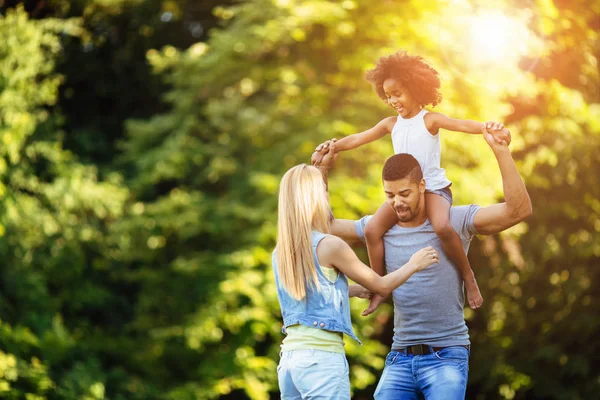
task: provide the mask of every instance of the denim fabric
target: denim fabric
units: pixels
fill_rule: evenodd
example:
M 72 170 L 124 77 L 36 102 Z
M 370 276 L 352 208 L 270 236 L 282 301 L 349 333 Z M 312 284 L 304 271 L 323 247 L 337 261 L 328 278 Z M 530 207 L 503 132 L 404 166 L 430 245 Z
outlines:
M 312 247 L 316 270 L 320 285 L 320 291 L 309 285 L 306 297 L 302 300 L 296 300 L 287 293 L 279 281 L 276 262 L 276 253 L 273 252 L 272 262 L 279 301 L 283 318 L 283 334 L 287 327 L 298 324 L 324 330 L 343 333 L 361 343 L 355 334 L 351 322 L 348 289 L 348 281 L 346 276 L 339 271 L 337 281 L 332 282 L 326 277 L 319 266 L 316 250 L 318 243 L 328 235 L 313 230 L 312 235 Z
M 349 366 L 344 354 L 330 352 L 318 350 L 293 350 L 291 351 L 283 352 L 277 370 L 279 386 L 282 400 L 298 400 L 303 399 L 326 400 L 350 400 Z
M 425 355 L 414 355 L 396 351 L 391 351 L 386 358 L 385 366 L 374 396 L 375 400 L 403 400 L 414 399 L 441 400 L 457 400 L 465 398 L 468 373 L 469 350 L 461 346 L 453 346 Z

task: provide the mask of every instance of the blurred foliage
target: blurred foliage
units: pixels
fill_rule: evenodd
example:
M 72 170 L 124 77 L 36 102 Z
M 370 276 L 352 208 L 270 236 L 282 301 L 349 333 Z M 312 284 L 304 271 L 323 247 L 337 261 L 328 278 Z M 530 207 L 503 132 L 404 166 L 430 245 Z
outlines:
M 57 58 L 56 69 L 64 78 L 59 90 L 59 108 L 65 121 L 65 147 L 76 152 L 81 160 L 96 164 L 103 170 L 113 170 L 114 152 L 118 152 L 117 143 L 124 136 L 124 120 L 134 117 L 148 117 L 165 109 L 160 95 L 166 88 L 159 77 L 152 74 L 146 61 L 146 50 L 169 45 L 184 49 L 199 40 L 205 40 L 208 30 L 217 25 L 217 19 L 210 11 L 216 4 L 226 4 L 231 1 L 204 0 L 200 2 L 188 0 L 90 0 L 68 1 L 64 0 L 32 1 L 4 0 L 0 4 L 0 9 L 7 9 L 21 3 L 32 19 L 45 19 L 51 17 L 64 19 L 77 18 L 80 23 L 80 31 L 61 36 L 61 51 Z
M 465 311 L 473 343 L 468 394 L 472 399 L 592 399 L 600 389 L 598 266 L 600 262 L 600 157 L 599 3 L 586 1 L 462 2 L 271 0 L 236 2 L 161 0 L 57 0 L 0 3 L 0 252 L 3 262 L 0 284 L 0 397 L 10 399 L 160 399 L 277 398 L 276 368 L 280 340 L 280 317 L 269 257 L 276 235 L 276 196 L 279 177 L 290 167 L 306 160 L 319 141 L 364 130 L 389 113 L 362 76 L 378 57 L 401 48 L 425 57 L 441 72 L 444 100 L 438 109 L 452 117 L 507 121 L 514 135 L 512 148 L 534 203 L 534 217 L 501 235 L 475 239 L 470 254 L 486 303 L 478 312 Z M 342 155 L 331 181 L 331 203 L 337 218 L 356 218 L 374 211 L 383 200 L 379 176 L 383 160 L 393 152 L 388 139 Z M 453 184 L 457 204 L 501 201 L 501 178 L 491 153 L 479 136 L 443 133 L 443 163 Z M 385 304 L 373 317 L 360 318 L 365 302 L 352 301 L 355 326 L 365 345 L 347 344 L 354 398 L 371 398 L 392 336 L 392 308 Z M 495 55 L 473 47 L 473 18 L 490 8 L 526 25 L 531 36 L 513 37 L 508 51 Z
M 31 21 L 21 7 L 10 10 L 0 18 L 0 31 L 3 38 L 0 47 L 0 132 L 2 139 L 0 154 L 0 256 L 3 261 L 0 301 L 0 388 L 3 398 L 15 399 L 52 397 L 59 398 L 103 398 L 104 383 L 110 370 L 102 370 L 98 359 L 103 353 L 93 349 L 93 336 L 99 325 L 110 324 L 112 316 L 107 310 L 118 305 L 122 300 L 114 285 L 102 269 L 108 223 L 122 216 L 127 191 L 118 175 L 112 175 L 102 182 L 98 181 L 96 167 L 79 163 L 74 155 L 62 147 L 61 114 L 54 112 L 62 77 L 54 72 L 57 57 L 61 49 L 59 35 L 70 35 L 81 30 L 78 20 L 47 19 Z

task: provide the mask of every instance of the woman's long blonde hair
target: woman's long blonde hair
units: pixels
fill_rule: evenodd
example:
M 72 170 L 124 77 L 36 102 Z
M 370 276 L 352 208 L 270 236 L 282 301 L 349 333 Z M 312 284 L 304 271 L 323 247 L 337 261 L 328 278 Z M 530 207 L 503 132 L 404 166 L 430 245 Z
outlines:
M 300 164 L 288 170 L 281 180 L 279 191 L 278 210 L 278 233 L 276 251 L 277 269 L 280 281 L 289 295 L 298 300 L 305 298 L 308 284 L 313 284 L 315 288 L 320 289 L 315 263 L 313 258 L 311 232 L 314 230 L 329 234 L 331 214 L 326 188 L 320 172 L 317 168 L 304 164 Z

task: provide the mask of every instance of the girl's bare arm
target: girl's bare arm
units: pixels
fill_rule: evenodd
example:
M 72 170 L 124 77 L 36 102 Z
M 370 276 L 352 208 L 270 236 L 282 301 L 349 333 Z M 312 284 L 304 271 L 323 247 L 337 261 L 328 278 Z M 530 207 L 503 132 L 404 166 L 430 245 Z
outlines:
M 344 151 L 356 148 L 368 143 L 372 142 L 390 133 L 396 121 L 396 117 L 389 117 L 382 120 L 373 127 L 365 131 L 345 137 L 336 141 L 336 152 Z M 314 151 L 319 151 L 322 149 L 327 149 L 329 140 L 319 145 Z
M 440 113 L 434 112 L 428 112 L 424 118 L 426 127 L 430 133 L 434 135 L 438 134 L 440 128 L 456 132 L 462 132 L 472 134 L 481 134 L 484 124 L 492 134 L 495 140 L 499 143 L 503 140 L 510 144 L 511 139 L 509 129 L 505 129 L 503 124 L 490 121 L 485 123 L 471 120 L 454 119 Z

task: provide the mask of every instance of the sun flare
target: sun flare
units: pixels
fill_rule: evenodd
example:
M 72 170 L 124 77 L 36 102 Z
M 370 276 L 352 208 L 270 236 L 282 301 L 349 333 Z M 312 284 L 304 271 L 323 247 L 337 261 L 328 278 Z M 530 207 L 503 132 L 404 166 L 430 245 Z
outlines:
M 526 26 L 519 21 L 501 14 L 488 14 L 474 17 L 469 21 L 470 33 L 470 40 L 472 56 L 483 61 L 498 61 L 504 59 L 510 59 L 517 58 L 523 55 L 527 52 L 527 47 L 529 32 Z

